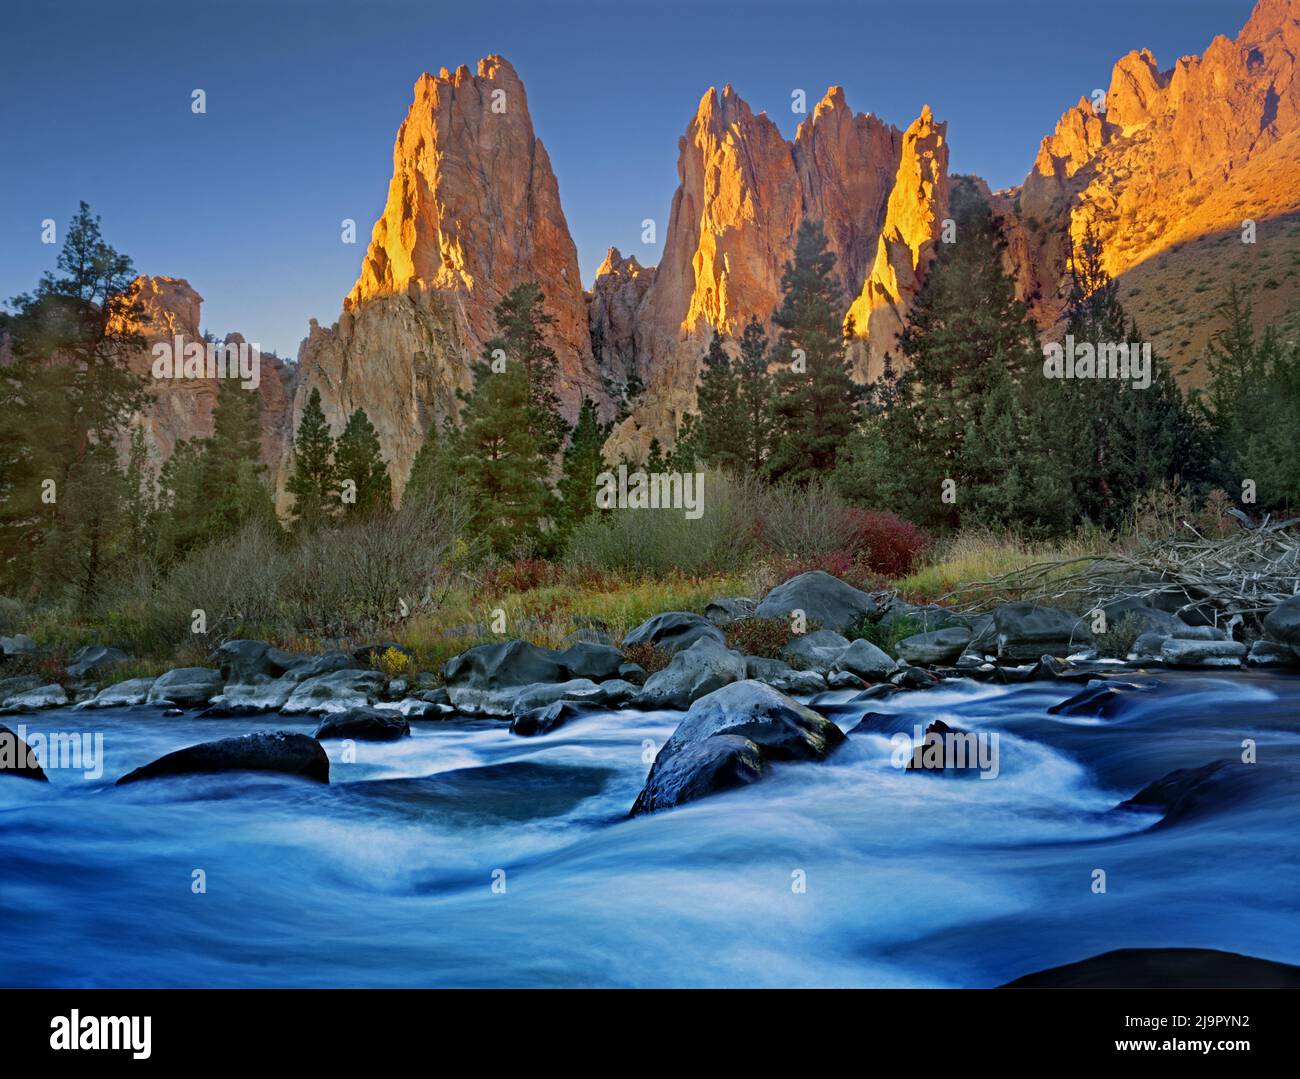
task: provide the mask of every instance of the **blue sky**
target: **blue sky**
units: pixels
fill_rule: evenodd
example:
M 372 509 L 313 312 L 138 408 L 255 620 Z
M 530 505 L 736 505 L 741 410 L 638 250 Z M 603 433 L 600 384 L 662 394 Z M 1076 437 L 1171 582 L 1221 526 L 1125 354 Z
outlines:
M 610 243 L 653 264 L 660 249 L 640 243 L 640 221 L 655 217 L 662 240 L 676 178 L 677 143 L 705 89 L 730 82 L 756 111 L 766 110 L 789 138 L 801 118 L 790 113 L 791 89 L 806 89 L 810 107 L 831 83 L 844 85 L 849 105 L 905 127 L 927 102 L 949 125 L 952 169 L 983 175 L 996 188 L 1019 183 L 1062 110 L 1108 81 L 1113 62 L 1131 48 L 1150 47 L 1164 68 L 1181 55 L 1201 52 L 1216 32 L 1235 37 L 1253 7 L 1251 0 L 980 0 L 891 3 L 794 0 L 620 2 L 324 0 L 209 0 L 202 4 L 20 0 L 4 13 L 0 82 L 0 299 L 31 288 L 57 251 L 40 243 L 40 221 L 52 216 L 63 226 L 83 197 L 102 216 L 106 237 L 144 272 L 186 277 L 204 297 L 203 325 L 221 334 L 234 330 L 280 354 L 294 356 L 311 316 L 330 324 L 356 277 L 371 225 L 385 203 L 394 137 L 421 71 L 468 64 L 493 51 L 510 58 L 526 84 L 535 127 L 549 150 L 587 286 Z M 339 221 L 357 220 L 358 244 L 340 243 Z M 207 91 L 207 115 L 189 110 L 194 87 Z

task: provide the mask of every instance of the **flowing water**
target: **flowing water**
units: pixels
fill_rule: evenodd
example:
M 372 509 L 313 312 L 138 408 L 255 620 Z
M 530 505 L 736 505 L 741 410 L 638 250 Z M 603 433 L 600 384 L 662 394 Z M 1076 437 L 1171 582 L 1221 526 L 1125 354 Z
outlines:
M 776 765 L 762 782 L 650 817 L 625 817 L 647 773 L 646 746 L 662 745 L 681 714 L 625 711 L 582 718 L 543 738 L 517 738 L 502 723 L 413 721 L 412 737 L 393 744 L 357 743 L 355 763 L 330 741 L 331 784 L 254 774 L 172 778 L 113 788 L 116 777 L 180 746 L 259 729 L 313 730 L 273 715 L 248 720 L 165 718 L 155 709 L 49 712 L 4 720 L 29 732 L 103 732 L 104 775 L 51 768 L 49 785 L 0 776 L 0 984 L 116 986 L 728 985 L 986 986 L 1119 947 L 1211 947 L 1300 964 L 1300 677 L 1239 673 L 1159 675 L 1159 688 L 1131 696 L 1112 718 L 1049 716 L 1045 710 L 1079 688 L 1064 682 L 992 687 L 960 682 L 834 712 L 845 731 L 867 710 L 886 714 L 872 733 L 855 733 L 829 762 Z M 1114 807 L 1168 771 L 1241 756 L 1243 739 L 1256 740 L 1260 783 L 1163 828 L 1156 811 Z M 1000 774 L 990 780 L 901 771 L 892 765 L 890 733 L 937 720 L 998 736 Z M 1092 889 L 1096 869 L 1105 870 L 1106 892 Z M 207 891 L 194 891 L 195 870 L 202 870 Z

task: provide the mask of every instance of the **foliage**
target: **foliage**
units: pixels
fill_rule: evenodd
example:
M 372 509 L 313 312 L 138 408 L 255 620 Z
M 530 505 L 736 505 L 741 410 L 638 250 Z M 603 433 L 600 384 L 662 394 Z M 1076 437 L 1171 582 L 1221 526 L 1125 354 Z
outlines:
M 728 648 L 739 651 L 743 654 L 775 659 L 780 657 L 781 651 L 793 638 L 790 621 L 784 618 L 749 617 L 734 621 L 724 628 Z

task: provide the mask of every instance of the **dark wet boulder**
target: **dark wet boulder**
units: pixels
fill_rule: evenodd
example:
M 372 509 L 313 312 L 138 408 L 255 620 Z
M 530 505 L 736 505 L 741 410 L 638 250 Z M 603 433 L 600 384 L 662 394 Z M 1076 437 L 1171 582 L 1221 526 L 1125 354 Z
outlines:
M 79 648 L 65 668 L 70 679 L 78 682 L 104 676 L 115 667 L 129 661 L 131 657 L 122 649 L 112 646 L 93 645 Z
M 734 622 L 752 617 L 757 605 L 754 599 L 746 597 L 723 597 L 712 600 L 705 608 L 705 617 L 719 627 L 725 627 Z
M 620 650 L 611 644 L 584 641 L 574 643 L 557 655 L 569 679 L 589 679 L 597 682 L 618 677 L 624 658 Z
M 268 657 L 278 663 L 289 662 L 285 669 L 285 676 L 297 681 L 303 681 L 343 671 L 358 670 L 362 667 L 350 653 L 340 650 L 330 650 L 316 656 L 296 656 L 273 649 L 268 652 Z M 277 657 L 271 653 L 279 653 Z
M 686 709 L 695 701 L 728 684 L 746 679 L 746 664 L 741 654 L 710 638 L 705 637 L 675 654 L 667 667 L 649 676 L 632 704 L 647 709 Z
M 587 642 L 578 643 L 561 652 L 537 646 L 521 639 L 475 646 L 446 662 L 443 673 L 450 702 L 458 709 L 476 714 L 506 716 L 512 714 L 514 701 L 522 689 L 544 683 L 560 683 L 576 679 L 599 681 L 616 677 L 623 662 L 622 654 L 614 647 Z
M 196 707 L 205 705 L 222 690 L 222 679 L 219 671 L 207 668 L 193 667 L 170 670 L 152 683 L 147 699 L 148 704 L 172 705 L 183 707 Z
M 331 715 L 320 723 L 313 735 L 317 740 L 338 739 L 348 739 L 360 741 L 393 741 L 410 736 L 410 726 L 407 719 L 396 714 L 365 708 L 358 708 Z
M 273 679 L 280 677 L 286 670 L 271 658 L 272 647 L 268 642 L 248 639 L 236 639 L 221 643 L 208 657 L 208 662 L 219 669 L 224 683 L 251 684 L 259 677 Z
M 558 700 L 548 705 L 527 710 L 515 716 L 510 727 L 511 733 L 525 737 L 542 735 L 557 729 L 573 719 L 586 715 L 599 714 L 604 711 L 603 707 L 586 703 L 567 700 Z
M 889 683 L 904 689 L 919 690 L 932 688 L 940 683 L 940 677 L 922 668 L 913 666 L 906 666 L 892 674 L 889 679 Z
M 848 639 L 832 630 L 823 629 L 796 636 L 781 649 L 781 658 L 797 670 L 814 671 L 824 675 L 832 669 L 840 655 L 850 645 Z
M 914 635 L 899 641 L 895 648 L 898 657 L 911 664 L 940 665 L 954 663 L 970 644 L 973 634 L 969 627 L 955 626 Z
M 1046 709 L 1048 714 L 1074 717 L 1081 716 L 1109 719 L 1128 711 L 1134 703 L 1136 694 L 1149 693 L 1159 688 L 1159 683 L 1093 679 L 1088 681 L 1084 689 L 1063 701 Z
M 23 675 L 8 678 L 0 679 L 0 707 L 6 706 L 11 698 L 39 689 L 44 683 L 40 677 L 33 675 Z
M 44 782 L 49 782 L 40 764 L 35 753 L 19 735 L 4 725 L 0 725 L 0 774 Z
M 899 663 L 881 649 L 865 639 L 858 639 L 851 642 L 836 658 L 832 668 L 832 675 L 836 672 L 847 672 L 856 676 L 866 683 L 884 681 L 899 669 Z
M 269 771 L 325 783 L 329 782 L 329 760 L 318 740 L 303 734 L 285 731 L 255 733 L 196 745 L 172 752 L 119 778 L 118 785 L 168 776 L 249 771 Z
M 793 577 L 770 591 L 758 605 L 754 613 L 761 618 L 788 618 L 793 611 L 802 611 L 809 624 L 816 622 L 822 628 L 841 632 L 866 620 L 874 619 L 880 614 L 878 604 L 870 595 L 823 571 L 815 570 Z
M 1240 642 L 1213 640 L 1188 640 L 1166 639 L 1161 646 L 1160 661 L 1170 666 L 1181 667 L 1241 667 L 1247 652 L 1246 646 Z
M 702 639 L 709 639 L 721 644 L 725 644 L 725 636 L 718 626 L 701 615 L 688 612 L 665 612 L 651 617 L 625 636 L 622 643 L 624 648 L 647 644 L 664 652 L 675 653 L 690 647 Z
M 1149 989 L 1300 988 L 1300 967 L 1232 952 L 1195 948 L 1127 948 L 1106 952 L 1081 961 L 1039 971 L 1010 981 L 1002 988 Z
M 977 733 L 950 726 L 941 720 L 935 720 L 925 729 L 921 742 L 915 745 L 904 770 L 937 773 L 947 776 L 966 777 L 977 777 L 989 762 L 981 759 L 981 744 Z M 996 768 L 996 761 L 992 761 L 992 767 Z
M 719 735 L 685 746 L 654 771 L 646 786 L 639 794 L 631 810 L 633 816 L 668 808 L 752 783 L 761 778 L 764 767 L 764 758 L 758 745 L 746 738 L 735 735 Z
M 1295 596 L 1285 600 L 1272 609 L 1264 620 L 1263 626 L 1267 639 L 1281 644 L 1285 644 L 1300 652 L 1300 596 Z
M 1274 798 L 1281 804 L 1290 805 L 1300 792 L 1300 778 L 1282 768 L 1262 763 L 1248 764 L 1234 758 L 1225 758 L 1194 768 L 1178 769 L 1149 784 L 1131 798 L 1120 804 L 1119 809 L 1154 809 L 1162 811 L 1162 819 L 1153 827 L 1164 828 L 1186 819 L 1222 812 L 1257 799 Z
M 826 684 L 829 689 L 836 690 L 861 690 L 867 686 L 867 681 L 861 677 L 849 671 L 841 670 L 834 670 L 825 677 Z
M 900 687 L 887 683 L 879 683 L 864 690 L 852 698 L 852 702 L 862 702 L 880 699 L 891 696 L 900 691 Z
M 0 711 L 7 713 L 25 713 L 50 708 L 62 707 L 68 704 L 68 697 L 63 687 L 57 683 L 47 683 L 25 691 L 8 693 Z
M 629 660 L 619 665 L 618 678 L 636 685 L 643 685 L 648 675 L 644 668 L 640 665 Z
M 730 684 L 696 701 L 656 757 L 643 788 L 632 809 L 632 815 L 657 811 L 759 778 L 769 761 L 821 761 L 841 745 L 846 738 L 834 723 L 782 693 L 751 679 Z M 719 745 L 708 745 L 722 738 L 728 739 Z
M 1087 622 L 1066 610 L 1018 602 L 1001 605 L 992 613 L 997 657 L 1001 662 L 1019 663 L 1038 660 L 1044 653 L 1067 655 L 1091 645 L 1091 634 Z

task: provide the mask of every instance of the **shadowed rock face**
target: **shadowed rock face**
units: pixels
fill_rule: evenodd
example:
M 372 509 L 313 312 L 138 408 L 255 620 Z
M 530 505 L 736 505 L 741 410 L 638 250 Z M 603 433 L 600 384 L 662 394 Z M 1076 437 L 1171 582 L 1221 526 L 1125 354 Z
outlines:
M 249 771 L 272 771 L 325 783 L 329 783 L 329 759 L 316 739 L 298 732 L 261 732 L 195 745 L 168 754 L 120 778 L 116 784 L 122 785 L 144 780 L 178 775 Z
M 1104 953 L 1082 961 L 1044 970 L 1015 979 L 1001 988 L 1300 988 L 1300 967 L 1225 951 L 1191 948 L 1127 948 Z

